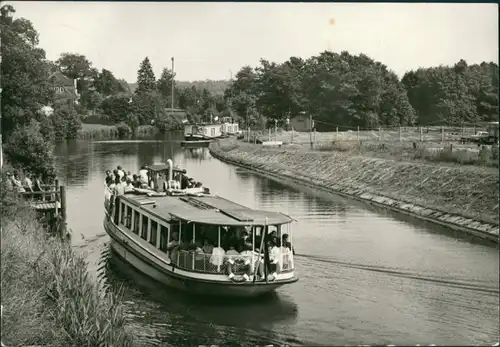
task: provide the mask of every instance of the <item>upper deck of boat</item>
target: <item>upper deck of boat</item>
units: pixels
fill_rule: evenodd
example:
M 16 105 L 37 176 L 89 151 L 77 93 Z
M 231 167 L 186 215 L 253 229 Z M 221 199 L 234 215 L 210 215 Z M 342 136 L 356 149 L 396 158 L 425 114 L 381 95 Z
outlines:
M 123 199 L 137 206 L 149 213 L 165 220 L 178 219 L 189 222 L 204 224 L 208 224 L 228 226 L 266 225 L 278 225 L 293 222 L 292 218 L 284 214 L 277 212 L 258 210 L 252 209 L 215 195 L 189 196 L 173 196 L 151 197 L 144 195 L 127 194 L 120 197 Z

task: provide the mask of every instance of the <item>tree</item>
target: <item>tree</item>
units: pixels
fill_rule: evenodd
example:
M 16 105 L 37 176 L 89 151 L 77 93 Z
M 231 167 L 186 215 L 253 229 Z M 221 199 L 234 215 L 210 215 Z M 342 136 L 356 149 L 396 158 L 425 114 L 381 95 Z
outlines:
M 137 86 L 135 93 L 139 95 L 139 94 L 151 92 L 156 90 L 156 81 L 152 66 L 148 57 L 146 57 L 141 63 L 138 71 Z
M 46 141 L 42 135 L 40 129 L 40 125 L 36 120 L 31 120 L 29 124 L 20 127 L 13 131 L 5 145 L 4 152 L 12 164 L 16 167 L 30 172 L 36 174 L 40 174 L 46 177 L 53 175 L 55 171 L 54 166 L 54 157 L 53 153 L 54 147 L 51 143 Z
M 47 105 L 52 101 L 53 94 L 50 88 L 49 78 L 49 67 L 45 59 L 45 53 L 43 49 L 38 48 L 38 34 L 30 21 L 23 18 L 12 18 L 15 11 L 11 5 L 3 5 L 0 10 L 0 25 L 2 48 L 2 62 L 1 66 L 2 86 L 1 98 L 2 116 L 2 132 L 7 138 L 15 127 L 28 124 L 31 119 L 35 117 L 36 113 L 42 106 Z
M 120 94 L 107 97 L 102 102 L 100 106 L 102 113 L 114 124 L 124 122 L 128 124 L 127 120 L 129 115 L 132 111 L 133 106 L 130 101 L 130 97 L 125 94 Z
M 95 91 L 105 96 L 116 95 L 114 94 L 122 93 L 126 91 L 120 81 L 116 79 L 112 72 L 103 68 L 94 82 Z
M 55 107 L 54 113 L 51 117 L 54 131 L 55 140 L 61 141 L 59 140 L 73 139 L 77 138 L 78 132 L 81 128 L 81 122 L 77 113 L 76 113 L 74 108 L 66 104 L 60 104 Z
M 95 75 L 96 70 L 92 68 L 92 63 L 83 55 L 75 53 L 62 53 L 56 61 L 57 65 L 65 76 L 72 79 L 83 79 L 87 77 Z
M 172 72 L 172 71 L 167 68 L 164 68 L 162 72 L 161 76 L 157 82 L 157 89 L 159 93 L 165 100 L 169 99 L 171 102 L 172 90 L 172 84 L 174 80 L 175 76 Z

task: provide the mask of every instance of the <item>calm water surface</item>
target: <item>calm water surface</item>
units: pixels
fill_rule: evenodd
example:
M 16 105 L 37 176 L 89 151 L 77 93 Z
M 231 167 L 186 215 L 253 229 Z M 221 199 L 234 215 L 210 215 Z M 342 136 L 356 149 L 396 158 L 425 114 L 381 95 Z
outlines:
M 140 142 L 69 142 L 57 148 L 59 175 L 68 188 L 68 223 L 73 232 L 73 246 L 87 255 L 91 272 L 97 277 L 103 276 L 113 288 L 125 287 L 124 297 L 130 327 L 143 344 L 153 346 L 215 344 L 334 345 L 357 344 L 493 344 L 499 337 L 499 254 L 497 249 L 456 239 L 431 225 L 402 219 L 338 197 L 319 196 L 310 190 L 299 187 L 288 187 L 239 168 L 225 164 L 210 156 L 207 149 L 192 150 L 180 148 L 178 135 L 170 135 L 167 140 Z M 293 237 L 297 253 L 296 266 L 301 281 L 278 290 L 276 294 L 257 301 L 215 302 L 189 297 L 164 288 L 115 259 L 106 256 L 108 265 L 103 270 L 99 265 L 110 241 L 102 226 L 104 171 L 122 165 L 126 170 L 137 171 L 140 165 L 164 162 L 170 157 L 190 175 L 203 182 L 215 193 L 250 207 L 280 211 L 296 218 Z

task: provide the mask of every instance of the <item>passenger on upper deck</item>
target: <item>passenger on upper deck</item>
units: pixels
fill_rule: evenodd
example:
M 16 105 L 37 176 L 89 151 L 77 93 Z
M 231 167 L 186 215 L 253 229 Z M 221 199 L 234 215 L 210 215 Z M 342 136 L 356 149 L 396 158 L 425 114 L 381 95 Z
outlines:
M 239 252 L 234 248 L 236 248 L 234 244 L 230 244 L 229 249 L 226 253 L 226 255 L 230 256 L 233 255 L 239 255 Z
M 140 179 L 138 175 L 134 174 L 133 177 L 132 184 L 134 187 L 135 188 L 140 188 L 141 184 Z
M 118 175 L 115 179 L 115 184 L 114 189 L 113 191 L 115 196 L 119 196 L 124 194 L 125 192 L 125 185 L 123 181 L 121 180 L 119 176 Z
M 155 189 L 158 192 L 164 192 L 166 187 L 165 186 L 166 182 L 165 175 L 161 173 L 159 173 L 158 176 Z
M 117 167 L 117 172 L 120 178 L 122 178 L 126 175 L 125 174 L 121 166 L 119 164 Z
M 134 189 L 134 185 L 133 187 L 132 182 L 128 177 L 126 180 L 125 188 L 124 186 L 124 191 L 125 193 L 130 192 L 132 192 Z
M 185 189 L 189 187 L 189 179 L 186 174 L 187 174 L 187 170 L 185 169 L 183 169 L 182 174 L 181 172 L 180 177 L 181 189 Z
M 143 165 L 141 168 L 140 172 L 139 170 L 139 175 L 141 182 L 141 183 L 145 183 L 148 184 L 148 167 L 147 165 Z
M 107 186 L 110 186 L 114 181 L 114 179 L 111 171 L 110 170 L 106 170 L 106 175 L 105 182 Z
M 128 171 L 125 176 L 125 177 L 131 181 L 133 180 L 133 176 L 131 172 L 132 171 Z

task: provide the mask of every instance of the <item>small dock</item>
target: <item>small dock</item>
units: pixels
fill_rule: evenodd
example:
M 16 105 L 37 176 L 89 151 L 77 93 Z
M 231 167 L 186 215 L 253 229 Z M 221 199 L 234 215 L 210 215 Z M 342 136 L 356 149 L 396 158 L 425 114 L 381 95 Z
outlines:
M 44 191 L 32 192 L 21 192 L 19 193 L 24 199 L 38 214 L 42 222 L 54 235 L 58 235 L 62 238 L 67 237 L 66 208 L 66 193 L 65 186 L 59 184 L 57 178 L 53 184 L 45 184 L 40 186 Z

